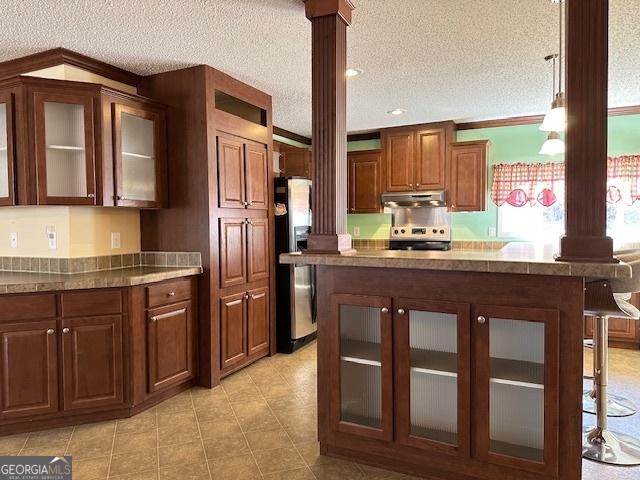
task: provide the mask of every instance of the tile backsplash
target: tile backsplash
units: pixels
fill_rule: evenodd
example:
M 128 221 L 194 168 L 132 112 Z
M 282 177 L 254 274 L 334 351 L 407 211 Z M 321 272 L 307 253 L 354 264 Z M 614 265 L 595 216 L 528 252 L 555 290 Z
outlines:
M 172 266 L 201 267 L 201 254 L 197 252 L 141 252 L 129 254 L 97 256 L 76 258 L 21 257 L 0 257 L 0 271 L 27 272 L 72 274 L 120 269 L 141 266 L 174 267 Z

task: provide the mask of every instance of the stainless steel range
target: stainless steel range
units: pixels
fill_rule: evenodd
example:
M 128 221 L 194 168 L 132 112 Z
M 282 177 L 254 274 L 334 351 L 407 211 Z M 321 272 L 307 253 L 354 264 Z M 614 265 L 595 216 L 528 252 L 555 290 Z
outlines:
M 388 193 L 382 195 L 382 201 L 385 207 L 385 211 L 392 214 L 393 222 L 390 231 L 390 250 L 449 250 L 451 246 L 451 227 L 450 216 L 446 206 L 446 195 L 444 191 L 423 191 L 421 192 L 410 192 Z

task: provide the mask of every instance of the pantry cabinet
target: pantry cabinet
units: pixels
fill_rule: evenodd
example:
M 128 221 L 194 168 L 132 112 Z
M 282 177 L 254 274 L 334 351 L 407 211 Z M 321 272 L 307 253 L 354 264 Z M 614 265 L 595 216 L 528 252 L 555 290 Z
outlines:
M 382 211 L 381 194 L 381 150 L 372 150 L 368 151 L 352 152 L 348 154 L 348 207 L 349 213 L 378 213 Z
M 14 77 L 0 82 L 0 205 L 78 205 L 121 206 L 143 208 L 158 208 L 166 205 L 165 193 L 166 169 L 166 142 L 165 107 L 151 100 L 96 84 L 27 77 Z
M 449 152 L 449 145 L 454 141 L 455 127 L 454 122 L 441 122 L 441 123 L 392 128 L 383 130 L 381 136 L 383 152 L 384 176 L 384 184 L 383 191 L 387 192 L 404 191 L 438 190 L 446 188 L 446 168 Z
M 220 218 L 220 283 L 223 288 L 269 278 L 268 226 L 268 219 L 255 218 Z

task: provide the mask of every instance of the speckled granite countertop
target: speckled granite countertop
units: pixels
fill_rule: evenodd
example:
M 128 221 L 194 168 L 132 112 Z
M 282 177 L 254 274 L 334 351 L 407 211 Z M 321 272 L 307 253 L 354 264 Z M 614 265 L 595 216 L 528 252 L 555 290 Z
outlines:
M 132 286 L 157 282 L 169 279 L 201 274 L 202 267 L 172 267 L 138 266 L 129 268 L 85 273 L 71 274 L 37 273 L 0 271 L 0 294 L 83 289 Z
M 413 269 L 505 273 L 584 277 L 595 278 L 631 278 L 631 267 L 625 263 L 611 264 L 564 262 L 556 262 L 553 256 L 556 250 L 553 245 L 526 243 L 511 243 L 499 250 L 472 250 L 456 249 L 448 251 L 411 251 L 365 250 L 345 255 L 307 254 L 281 254 L 280 262 L 286 264 L 298 264 Z

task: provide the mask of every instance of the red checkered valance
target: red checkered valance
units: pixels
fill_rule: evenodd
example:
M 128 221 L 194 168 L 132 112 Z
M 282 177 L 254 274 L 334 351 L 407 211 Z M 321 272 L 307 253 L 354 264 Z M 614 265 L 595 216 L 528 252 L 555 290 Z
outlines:
M 556 203 L 558 186 L 563 189 L 565 175 L 564 162 L 557 163 L 550 162 L 530 164 L 520 163 L 494 165 L 491 198 L 498 207 L 506 203 L 516 207 L 521 207 L 527 204 L 533 206 L 538 203 L 546 207 Z M 608 158 L 608 179 L 607 202 L 612 203 L 623 202 L 629 205 L 640 199 L 640 154 L 630 156 L 612 157 Z

